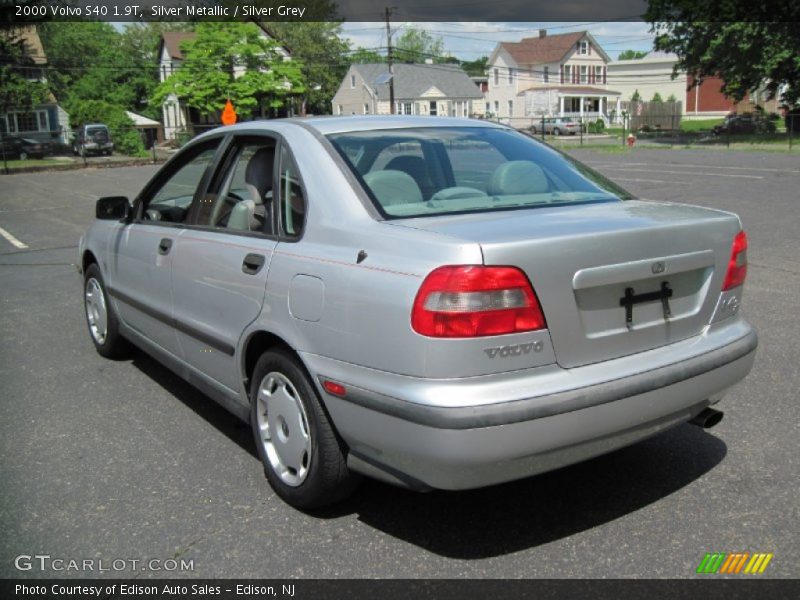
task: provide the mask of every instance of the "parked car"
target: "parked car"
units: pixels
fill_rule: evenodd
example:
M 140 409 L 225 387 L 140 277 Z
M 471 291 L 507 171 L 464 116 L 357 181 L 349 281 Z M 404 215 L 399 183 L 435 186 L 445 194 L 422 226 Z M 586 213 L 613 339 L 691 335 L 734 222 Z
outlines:
M 112 155 L 114 148 L 114 144 L 107 126 L 99 123 L 93 124 L 86 124 L 76 129 L 73 141 L 73 151 L 75 155 L 86 156 L 92 154 L 101 154 Z
M 182 148 L 134 198 L 106 197 L 97 201 L 96 218 L 80 241 L 78 263 L 83 274 L 85 313 L 92 342 L 103 357 L 123 356 L 132 342 L 250 424 L 268 481 L 280 497 L 302 509 L 334 502 L 350 494 L 361 474 L 417 490 L 475 488 L 534 475 L 620 448 L 687 421 L 709 428 L 723 416 L 712 405 L 753 366 L 758 337 L 739 311 L 747 268 L 747 238 L 736 214 L 689 205 L 640 201 L 590 168 L 513 129 L 488 122 L 453 118 L 375 116 L 250 122 L 206 132 Z
M 50 152 L 50 144 L 46 142 L 41 142 L 37 140 L 10 135 L 3 135 L 0 141 L 0 156 L 4 156 L 8 159 L 14 158 L 15 159 L 25 160 L 29 158 L 42 158 Z
M 541 119 L 533 123 L 531 127 L 531 132 L 535 134 L 540 133 L 543 129 L 545 133 L 556 135 L 566 134 L 573 135 L 580 133 L 580 124 L 569 117 L 560 117 L 558 118 L 546 118 L 543 125 Z
M 713 127 L 712 131 L 715 135 L 728 134 L 754 133 L 757 129 L 757 123 L 750 115 L 728 115 L 722 123 Z

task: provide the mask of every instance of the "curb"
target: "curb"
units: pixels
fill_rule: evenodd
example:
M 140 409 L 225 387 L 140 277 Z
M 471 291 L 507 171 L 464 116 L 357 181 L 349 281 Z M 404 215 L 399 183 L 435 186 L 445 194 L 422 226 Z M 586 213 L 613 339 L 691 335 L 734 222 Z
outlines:
M 52 165 L 17 167 L 9 168 L 7 172 L 0 164 L 0 175 L 9 175 L 53 171 L 66 171 L 97 168 L 108 168 L 138 166 L 158 165 L 164 163 L 167 159 L 158 159 L 154 162 L 152 158 L 144 158 L 110 162 L 89 163 L 85 165 L 81 162 L 72 162 L 61 165 Z

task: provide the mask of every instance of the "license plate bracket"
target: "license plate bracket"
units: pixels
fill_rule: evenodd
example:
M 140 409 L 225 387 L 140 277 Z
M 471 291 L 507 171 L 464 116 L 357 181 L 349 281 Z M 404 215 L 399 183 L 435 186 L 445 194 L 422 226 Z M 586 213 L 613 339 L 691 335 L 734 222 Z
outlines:
M 661 302 L 664 319 L 668 321 L 671 316 L 671 309 L 669 304 L 669 300 L 673 295 L 673 291 L 667 281 L 662 281 L 658 291 L 636 294 L 632 287 L 626 287 L 624 296 L 620 300 L 620 306 L 625 307 L 626 326 L 630 329 L 633 324 L 633 305 L 658 301 Z

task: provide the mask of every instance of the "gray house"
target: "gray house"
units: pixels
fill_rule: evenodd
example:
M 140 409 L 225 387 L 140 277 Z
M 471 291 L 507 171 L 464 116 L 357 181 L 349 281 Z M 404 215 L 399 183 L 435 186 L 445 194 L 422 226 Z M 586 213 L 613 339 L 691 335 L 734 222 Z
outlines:
M 468 117 L 473 116 L 483 116 L 485 109 L 483 94 L 479 88 L 460 67 L 452 65 L 424 64 L 394 64 L 393 69 L 395 114 Z M 332 111 L 334 115 L 390 114 L 389 70 L 387 64 L 353 64 L 349 69 L 332 101 Z

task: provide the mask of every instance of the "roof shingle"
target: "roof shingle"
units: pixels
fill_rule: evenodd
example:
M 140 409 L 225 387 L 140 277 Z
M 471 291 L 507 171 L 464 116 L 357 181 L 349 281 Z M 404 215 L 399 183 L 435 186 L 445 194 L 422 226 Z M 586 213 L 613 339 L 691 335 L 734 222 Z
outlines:
M 540 64 L 558 62 L 586 35 L 587 31 L 580 31 L 533 38 L 525 38 L 516 43 L 504 42 L 500 44 L 511 56 L 518 65 Z

